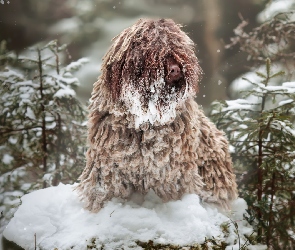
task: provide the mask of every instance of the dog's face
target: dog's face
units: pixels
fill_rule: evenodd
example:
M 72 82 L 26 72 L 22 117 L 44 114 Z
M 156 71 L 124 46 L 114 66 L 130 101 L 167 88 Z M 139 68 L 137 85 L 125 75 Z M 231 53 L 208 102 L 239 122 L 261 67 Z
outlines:
M 123 104 L 129 112 L 140 118 L 138 124 L 147 122 L 153 123 L 157 121 L 161 124 L 168 122 L 175 117 L 176 109 L 180 102 L 191 96 L 195 95 L 198 89 L 198 85 L 202 72 L 194 51 L 194 45 L 190 38 L 172 20 L 168 19 L 151 20 L 147 19 L 140 19 L 137 23 L 126 29 L 119 35 L 114 40 L 113 44 L 105 56 L 102 68 L 102 79 L 104 79 L 111 93 L 114 102 Z
M 180 92 L 185 85 L 186 84 L 182 65 L 176 61 L 173 57 L 174 56 L 168 56 L 165 61 L 164 64 L 164 79 L 166 87 L 170 92 L 174 87 L 175 91 Z

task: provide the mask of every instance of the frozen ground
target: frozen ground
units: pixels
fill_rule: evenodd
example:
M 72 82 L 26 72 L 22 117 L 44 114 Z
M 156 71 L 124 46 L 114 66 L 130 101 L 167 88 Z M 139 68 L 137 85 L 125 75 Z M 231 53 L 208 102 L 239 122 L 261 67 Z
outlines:
M 152 240 L 156 243 L 182 245 L 190 245 L 204 242 L 205 238 L 215 237 L 222 239 L 233 245 L 237 239 L 237 235 L 234 231 L 234 227 L 227 215 L 218 212 L 216 208 L 202 206 L 198 196 L 193 194 L 185 195 L 181 200 L 164 203 L 152 192 L 148 193 L 145 197 L 135 196 L 128 202 L 124 202 L 118 199 L 113 199 L 98 213 L 92 213 L 84 209 L 77 195 L 73 190 L 74 185 L 65 185 L 61 184 L 58 186 L 36 191 L 22 197 L 22 204 L 4 231 L 4 235 L 8 240 L 13 241 L 25 249 L 35 249 L 35 234 L 38 248 L 47 249 L 86 249 L 94 240 L 97 247 L 104 245 L 105 249 L 117 249 L 122 246 L 126 249 L 142 249 L 134 242 L 139 241 L 145 242 Z M 233 204 L 232 211 L 230 216 L 232 220 L 238 222 L 242 243 L 245 242 L 241 234 L 251 234 L 252 230 L 242 218 L 247 205 L 243 199 L 237 199 Z M 229 233 L 225 236 L 220 225 L 229 224 Z M 238 244 L 232 249 L 238 249 Z

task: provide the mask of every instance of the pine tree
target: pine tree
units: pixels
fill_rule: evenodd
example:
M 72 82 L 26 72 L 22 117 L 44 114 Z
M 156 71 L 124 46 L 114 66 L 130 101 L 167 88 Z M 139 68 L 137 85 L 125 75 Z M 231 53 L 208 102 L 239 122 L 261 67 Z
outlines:
M 75 89 L 79 83 L 78 79 L 71 74 L 88 61 L 84 58 L 65 66 L 61 63 L 66 50 L 66 46 L 58 46 L 57 41 L 52 41 L 42 47 L 38 46 L 30 49 L 18 57 L 12 53 L 8 53 L 3 48 L 0 59 L 5 66 L 1 68 L 0 77 L 0 154 L 1 166 L 0 186 L 1 194 L 0 198 L 1 210 L 4 218 L 2 222 L 10 218 L 14 211 L 12 207 L 22 202 L 18 197 L 33 190 L 43 188 L 52 185 L 57 185 L 61 182 L 66 183 L 74 183 L 84 167 L 84 158 L 86 114 L 85 109 L 75 96 Z
M 267 58 L 265 72 L 255 72 L 261 78 L 261 82 L 253 82 L 248 79 L 244 79 L 250 83 L 253 87 L 243 93 L 243 99 L 221 102 L 214 102 L 212 106 L 212 117 L 219 127 L 227 132 L 232 148 L 232 153 L 236 168 L 245 173 L 240 177 L 240 191 L 242 196 L 247 202 L 249 207 L 247 219 L 257 230 L 259 241 L 267 244 L 270 249 L 291 249 L 295 242 L 295 191 L 295 129 L 294 125 L 295 103 L 295 82 L 286 82 L 278 86 L 273 86 L 269 84 L 271 80 L 285 73 L 281 71 L 274 73 L 271 72 L 271 62 Z M 248 100 L 256 100 L 256 103 Z
M 239 51 L 246 54 L 249 61 L 254 66 L 251 72 L 247 73 L 248 77 L 241 81 L 235 81 L 234 86 L 241 90 L 240 94 L 234 94 L 238 99 L 230 101 L 212 103 L 212 117 L 216 122 L 218 127 L 224 130 L 230 139 L 232 154 L 238 178 L 240 194 L 247 202 L 249 206 L 247 219 L 256 229 L 258 242 L 267 244 L 268 249 L 294 249 L 295 237 L 295 208 L 295 152 L 295 92 L 294 69 L 295 22 L 292 13 L 280 13 L 269 18 L 257 27 L 250 31 L 246 31 L 247 22 L 244 20 L 234 31 L 236 36 L 231 39 L 231 43 L 226 48 L 238 47 Z

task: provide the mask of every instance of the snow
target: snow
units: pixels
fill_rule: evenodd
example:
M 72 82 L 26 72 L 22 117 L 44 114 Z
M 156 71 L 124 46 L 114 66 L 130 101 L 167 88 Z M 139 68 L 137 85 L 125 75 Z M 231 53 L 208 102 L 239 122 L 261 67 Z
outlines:
M 266 8 L 261 12 L 258 14 L 257 18 L 260 23 L 267 21 L 276 15 L 280 13 L 289 12 L 293 9 L 294 11 L 295 7 L 295 3 L 294 0 L 274 0 L 270 1 Z
M 22 79 L 23 77 L 22 75 L 11 69 L 7 68 L 6 67 L 6 71 L 2 71 L 1 74 L 1 78 L 3 79 L 10 78 L 14 77 L 12 78 L 17 78 Z
M 230 110 L 254 110 L 253 106 L 255 106 L 255 104 L 251 104 L 248 100 L 244 99 L 238 99 L 234 100 L 227 100 L 226 102 L 228 106 L 229 107 L 224 108 L 223 110 L 224 112 Z
M 250 90 L 253 86 L 250 82 L 261 82 L 261 78 L 254 72 L 250 71 L 240 76 L 233 81 L 230 86 L 230 91 L 232 95 L 233 98 L 237 98 L 240 96 L 240 92 Z M 257 98 L 258 97 L 250 95 L 252 96 L 247 97 L 247 99 L 249 102 L 256 103 L 258 102 Z M 245 80 L 243 79 L 248 79 L 249 81 L 251 81 L 249 82 Z
M 295 82 L 293 83 L 294 85 L 289 87 L 287 83 L 283 83 L 286 85 L 280 86 L 266 86 L 263 84 L 257 84 L 259 85 L 258 92 L 259 90 L 263 91 L 266 90 L 267 92 L 276 93 L 283 93 L 281 92 L 285 93 L 294 94 L 295 92 Z
M 295 137 L 295 131 L 292 126 L 292 123 L 289 121 L 285 121 L 285 122 L 277 120 L 275 120 L 271 122 L 270 125 L 273 128 L 288 134 L 291 136 Z
M 34 237 L 35 233 L 38 249 L 86 249 L 94 240 L 97 247 L 104 245 L 104 249 L 118 249 L 124 246 L 124 249 L 142 249 L 134 242 L 139 241 L 145 242 L 152 240 L 156 243 L 183 245 L 190 245 L 204 242 L 205 238 L 215 237 L 225 240 L 232 246 L 237 238 L 233 224 L 228 217 L 213 207 L 202 205 L 198 196 L 194 194 L 185 195 L 181 200 L 164 203 L 151 191 L 144 197 L 136 195 L 129 201 L 124 201 L 115 198 L 107 203 L 99 213 L 92 213 L 85 209 L 77 194 L 73 189 L 76 185 L 66 185 L 60 184 L 59 186 L 35 191 L 22 197 L 22 203 L 6 228 L 3 234 L 8 240 L 13 241 L 25 249 L 34 249 Z M 243 219 L 243 214 L 247 206 L 245 201 L 240 198 L 233 202 L 231 220 L 238 222 L 241 241 L 245 242 L 242 234 L 251 234 L 252 230 Z M 229 234 L 226 238 L 220 226 L 225 223 L 229 225 Z M 237 243 L 233 248 L 238 249 Z M 233 249 L 228 245 L 227 249 Z
M 12 144 L 16 144 L 18 140 L 17 138 L 13 137 L 9 137 L 8 141 Z
M 287 104 L 291 104 L 291 103 L 295 102 L 295 100 L 291 99 L 287 99 L 289 100 L 284 100 L 279 102 L 278 105 L 278 106 L 282 106 Z
M 42 179 L 45 181 L 47 181 L 49 184 L 50 182 L 53 178 L 53 174 L 52 173 L 48 173 L 44 175 Z
M 76 94 L 74 90 L 68 87 L 64 86 L 64 88 L 63 89 L 59 89 L 54 95 L 54 97 L 60 98 L 70 96 L 75 96 Z
M 52 73 L 51 75 L 54 80 L 55 81 L 62 87 L 63 84 L 69 85 L 69 86 L 73 85 L 75 86 L 79 85 L 79 80 L 77 78 L 73 77 L 68 77 L 62 76 Z M 49 81 L 48 82 L 50 86 L 53 83 Z
M 284 87 L 290 88 L 294 88 L 295 91 L 295 81 L 292 82 L 285 82 L 281 85 Z
M 7 154 L 4 154 L 2 160 L 3 163 L 6 164 L 10 164 L 13 159 L 14 159 L 11 155 Z
M 66 67 L 66 71 L 71 71 L 69 72 L 75 71 L 79 69 L 84 65 L 82 64 L 85 64 L 89 62 L 89 59 L 87 58 L 80 58 L 79 60 L 71 63 L 67 66 Z
M 287 230 L 287 231 L 291 238 L 293 238 L 295 241 L 295 235 L 294 231 L 290 230 Z
M 151 95 L 146 109 L 142 104 L 142 95 L 137 89 L 133 87 L 133 84 L 124 83 L 122 88 L 123 92 L 121 99 L 125 104 L 129 112 L 134 115 L 135 119 L 135 128 L 139 128 L 142 123 L 148 122 L 151 124 L 157 123 L 162 125 L 171 121 L 175 119 L 176 115 L 177 107 L 181 105 L 188 97 L 192 95 L 188 89 L 188 87 L 186 87 L 184 94 L 180 96 L 176 92 L 172 90 L 170 94 L 166 94 L 165 99 L 169 105 L 162 105 L 160 100 L 162 93 L 165 88 L 165 82 L 163 77 L 154 82 L 150 86 L 150 91 Z M 140 81 L 136 85 L 140 86 L 143 85 Z
M 250 250 L 265 250 L 268 248 L 264 245 L 256 245 L 254 246 L 248 246 L 247 249 Z
M 247 72 L 235 79 L 231 84 L 230 91 L 236 93 L 240 92 L 241 91 L 246 91 L 252 89 L 253 85 L 249 82 L 256 83 L 260 83 L 262 79 L 261 78 L 256 72 L 259 72 L 265 74 L 265 65 L 262 65 L 257 68 L 253 68 L 252 71 Z M 284 66 L 281 64 L 277 63 L 273 63 L 272 66 L 272 72 L 275 72 L 284 71 Z M 270 79 L 269 84 L 270 85 L 277 85 L 277 82 L 278 84 L 280 78 L 276 77 L 275 79 Z M 295 84 L 293 81 L 293 88 Z M 249 81 L 244 80 L 244 79 L 248 79 Z
M 265 65 L 244 74 L 238 78 L 233 81 L 230 88 L 231 95 L 233 99 L 237 99 L 241 96 L 245 96 L 245 100 L 249 103 L 239 103 L 239 100 L 232 102 L 226 102 L 230 106 L 221 110 L 225 111 L 230 110 L 246 109 L 250 109 L 255 110 L 261 103 L 261 97 L 266 95 L 267 93 L 269 97 L 276 95 L 276 102 L 273 102 L 274 100 L 267 99 L 267 103 L 266 108 L 269 109 L 276 108 L 278 104 L 278 106 L 282 106 L 286 104 L 291 103 L 295 100 L 289 98 L 294 98 L 295 90 L 295 81 L 285 82 L 283 77 L 277 77 L 270 79 L 267 86 L 263 83 L 261 78 L 254 70 L 258 72 L 265 72 Z M 284 69 L 281 64 L 272 64 L 272 72 L 278 72 Z M 244 92 L 245 93 L 251 93 L 250 95 L 240 94 Z M 214 114 L 214 112 L 211 113 Z

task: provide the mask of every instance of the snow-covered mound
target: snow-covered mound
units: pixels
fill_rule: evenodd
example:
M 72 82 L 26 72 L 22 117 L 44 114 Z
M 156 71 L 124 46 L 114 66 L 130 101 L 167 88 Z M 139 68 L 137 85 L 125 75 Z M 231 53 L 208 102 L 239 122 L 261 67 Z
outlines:
M 233 224 L 227 216 L 219 212 L 216 208 L 201 206 L 199 197 L 193 194 L 185 195 L 182 200 L 163 203 L 152 191 L 144 197 L 134 196 L 129 202 L 124 202 L 118 199 L 112 199 L 99 213 L 92 213 L 84 209 L 82 204 L 72 186 L 60 184 L 59 186 L 36 191 L 22 197 L 22 203 L 4 231 L 4 238 L 13 241 L 25 249 L 35 249 L 35 236 L 38 249 L 87 249 L 87 245 L 96 244 L 98 250 L 102 246 L 106 249 L 118 249 L 124 245 L 124 249 L 141 249 L 135 241 L 147 242 L 152 239 L 154 243 L 181 245 L 182 246 L 203 243 L 205 239 L 215 237 L 234 245 L 238 237 Z M 242 199 L 237 199 L 233 204 L 231 219 L 239 224 L 239 232 L 243 242 L 242 234 L 250 234 L 252 230 L 242 218 L 246 208 L 246 202 Z M 228 225 L 228 230 L 224 230 L 224 225 Z

